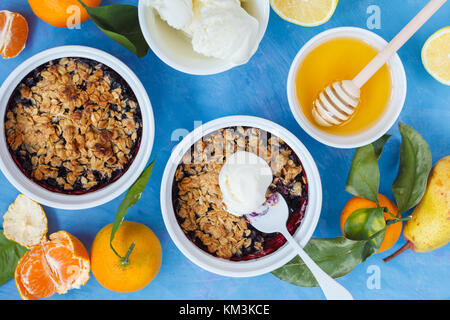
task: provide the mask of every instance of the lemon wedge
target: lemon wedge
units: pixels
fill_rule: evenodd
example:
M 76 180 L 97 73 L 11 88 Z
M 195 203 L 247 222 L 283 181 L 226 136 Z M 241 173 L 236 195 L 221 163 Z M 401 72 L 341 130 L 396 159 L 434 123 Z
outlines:
M 271 0 L 271 4 L 272 8 L 282 19 L 303 26 L 317 26 L 323 24 L 329 20 L 333 14 L 337 6 L 338 0 Z
M 46 239 L 46 234 L 48 230 L 48 225 L 47 218 L 43 209 L 39 204 L 21 193 L 9 207 L 3 217 L 4 221 L 3 224 L 4 234 L 7 239 L 14 241 L 25 247 L 30 248 L 35 245 L 39 244 Z
M 429 37 L 423 46 L 421 55 L 423 65 L 430 75 L 440 82 L 446 85 L 450 85 L 450 25 L 439 30 Z

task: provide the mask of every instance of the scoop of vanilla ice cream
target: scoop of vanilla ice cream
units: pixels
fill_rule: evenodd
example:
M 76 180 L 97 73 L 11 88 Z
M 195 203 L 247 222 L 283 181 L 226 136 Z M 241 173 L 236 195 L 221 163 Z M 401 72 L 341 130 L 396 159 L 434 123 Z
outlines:
M 181 30 L 191 25 L 193 17 L 193 5 L 192 0 L 147 0 L 148 5 L 149 5 L 155 9 L 163 20 L 167 22 L 173 28 Z
M 241 216 L 247 214 L 257 211 L 262 207 L 266 200 L 266 193 L 273 179 L 272 170 L 266 161 L 253 153 L 242 151 L 238 151 L 228 157 L 219 174 L 219 184 L 223 197 L 223 201 L 226 206 L 227 211 L 237 216 Z
M 206 56 L 214 57 L 222 59 L 238 64 L 245 64 L 257 50 L 257 37 L 259 25 L 258 21 L 250 15 L 242 8 L 239 0 L 194 0 L 194 16 L 192 24 L 186 27 L 184 31 L 192 37 L 192 44 L 195 51 Z
M 205 0 L 192 0 L 193 7 L 192 12 L 193 10 L 193 18 L 190 24 L 186 26 L 183 30 L 190 38 L 192 38 L 194 33 L 194 27 L 196 26 L 196 22 L 199 20 L 201 13 L 201 8 L 203 7 L 204 3 Z

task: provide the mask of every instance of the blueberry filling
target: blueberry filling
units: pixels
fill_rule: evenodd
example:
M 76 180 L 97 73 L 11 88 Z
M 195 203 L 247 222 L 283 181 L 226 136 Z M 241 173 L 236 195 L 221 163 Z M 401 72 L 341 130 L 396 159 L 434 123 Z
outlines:
M 41 65 L 27 75 L 15 89 L 8 103 L 5 115 L 5 131 L 9 150 L 16 164 L 26 176 L 43 187 L 56 192 L 71 194 L 80 194 L 100 189 L 118 179 L 129 167 L 133 161 L 140 146 L 142 131 L 142 116 L 134 93 L 122 77 L 109 67 L 93 60 L 81 58 L 62 58 Z
M 173 205 L 177 220 L 188 239 L 205 251 L 215 256 L 235 261 L 249 260 L 261 257 L 274 252 L 286 242 L 282 234 L 266 234 L 255 229 L 246 221 L 245 217 L 237 217 L 225 211 L 221 202 L 221 193 L 218 189 L 218 174 L 226 158 L 227 151 L 230 155 L 240 148 L 255 153 L 271 150 L 264 158 L 272 167 L 274 174 L 273 182 L 269 188 L 269 192 L 279 192 L 287 202 L 289 209 L 288 229 L 292 234 L 299 226 L 304 216 L 308 199 L 307 179 L 300 160 L 290 147 L 276 136 L 262 130 L 248 127 L 232 127 L 219 130 L 206 136 L 201 140 L 196 142 L 185 155 L 178 167 L 173 181 L 172 196 Z M 261 141 L 266 142 L 276 142 L 273 148 L 265 147 L 258 145 Z

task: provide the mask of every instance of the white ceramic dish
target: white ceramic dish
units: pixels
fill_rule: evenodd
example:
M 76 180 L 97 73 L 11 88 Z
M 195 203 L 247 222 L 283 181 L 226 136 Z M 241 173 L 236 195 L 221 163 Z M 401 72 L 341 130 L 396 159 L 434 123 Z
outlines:
M 154 137 L 154 120 L 152 107 L 148 96 L 142 84 L 133 72 L 122 62 L 113 56 L 101 50 L 82 46 L 63 46 L 50 49 L 35 55 L 24 62 L 13 71 L 4 82 L 0 90 L 0 169 L 9 181 L 21 192 L 38 202 L 44 205 L 57 208 L 72 210 L 89 208 L 103 204 L 115 198 L 127 190 L 145 168 L 151 153 Z M 40 186 L 25 176 L 14 162 L 8 150 L 4 130 L 4 123 L 5 111 L 10 97 L 13 91 L 26 75 L 37 67 L 50 61 L 63 57 L 79 57 L 92 59 L 108 66 L 118 73 L 130 86 L 136 97 L 141 110 L 143 126 L 141 144 L 137 154 L 133 162 L 126 172 L 116 181 L 98 190 L 80 195 L 69 195 L 50 191 Z
M 339 148 L 353 148 L 366 145 L 376 140 L 389 130 L 397 119 L 403 107 L 406 95 L 407 85 L 404 67 L 397 53 L 387 63 L 390 72 L 391 80 L 391 96 L 385 111 L 378 121 L 369 128 L 357 134 L 345 136 L 332 135 L 321 130 L 312 124 L 305 116 L 297 98 L 296 86 L 295 82 L 297 75 L 297 70 L 309 52 L 321 44 L 332 39 L 344 37 L 358 38 L 381 51 L 388 43 L 379 36 L 372 32 L 364 29 L 352 27 L 340 27 L 325 31 L 315 36 L 304 45 L 298 53 L 291 65 L 287 83 L 287 92 L 290 108 L 295 118 L 301 127 L 311 136 L 315 139 L 327 145 Z
M 166 22 L 162 20 L 154 9 L 148 6 L 146 0 L 139 0 L 138 8 L 139 14 L 139 23 L 145 39 L 154 53 L 164 62 L 176 70 L 190 74 L 199 75 L 208 75 L 220 73 L 235 67 L 237 65 L 218 59 L 204 56 L 194 51 L 192 47 L 191 41 L 183 32 L 170 27 Z M 243 9 L 259 21 L 258 46 L 264 35 L 269 21 L 270 9 L 269 1 L 265 0 L 248 0 L 242 2 Z
M 296 254 L 295 250 L 286 244 L 267 256 L 247 261 L 232 261 L 216 257 L 199 248 L 186 237 L 177 221 L 172 202 L 172 188 L 175 171 L 186 151 L 197 141 L 207 134 L 222 128 L 237 126 L 245 126 L 259 128 L 276 135 L 288 144 L 297 155 L 302 163 L 308 182 L 308 203 L 304 218 L 294 237 L 302 246 L 306 245 L 314 231 L 320 215 L 322 202 L 322 190 L 319 172 L 311 155 L 304 145 L 289 131 L 273 122 L 261 118 L 246 116 L 230 116 L 211 121 L 197 128 L 184 138 L 175 148 L 167 163 L 162 180 L 161 189 L 161 208 L 164 221 L 169 234 L 176 245 L 184 255 L 194 263 L 206 270 L 221 275 L 233 277 L 247 277 L 260 275 L 275 270 L 291 260 Z

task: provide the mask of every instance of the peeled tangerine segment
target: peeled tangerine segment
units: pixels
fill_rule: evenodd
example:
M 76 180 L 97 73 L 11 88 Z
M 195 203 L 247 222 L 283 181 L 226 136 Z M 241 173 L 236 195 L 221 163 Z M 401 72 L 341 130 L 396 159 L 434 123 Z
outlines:
M 47 218 L 41 206 L 36 202 L 21 193 L 9 207 L 3 218 L 4 219 L 3 226 L 5 237 L 18 243 L 28 248 L 39 244 L 45 240 L 47 229 Z
M 19 262 L 16 271 L 16 283 L 22 284 L 20 289 L 18 285 L 19 293 L 23 296 L 24 294 L 41 298 L 48 298 L 56 292 L 56 284 L 52 276 L 48 271 L 50 268 L 43 259 L 44 255 L 42 246 L 38 246 L 27 252 Z
M 50 235 L 50 240 L 33 247 L 28 251 L 24 255 L 19 261 L 15 271 L 15 279 L 16 285 L 21 296 L 25 300 L 49 297 L 55 293 L 64 294 L 69 290 L 75 288 L 79 288 L 87 282 L 89 278 L 90 266 L 89 256 L 83 244 L 75 237 L 64 231 L 60 231 Z
M 48 263 L 50 264 L 59 284 L 56 291 L 61 294 L 66 292 L 70 289 L 75 288 L 80 288 L 80 286 L 85 284 L 89 278 L 90 263 L 88 254 L 82 243 L 78 239 L 63 231 L 61 231 L 50 235 L 50 242 L 48 242 L 44 245 L 45 257 Z
M 28 25 L 26 20 L 23 16 L 18 13 L 5 10 L 0 10 L 0 54 L 4 59 L 16 57 L 25 47 L 26 41 L 28 37 Z

